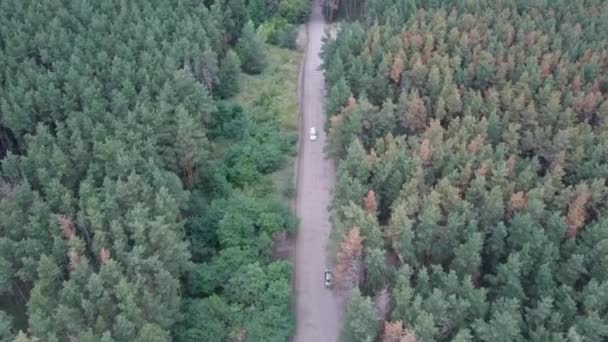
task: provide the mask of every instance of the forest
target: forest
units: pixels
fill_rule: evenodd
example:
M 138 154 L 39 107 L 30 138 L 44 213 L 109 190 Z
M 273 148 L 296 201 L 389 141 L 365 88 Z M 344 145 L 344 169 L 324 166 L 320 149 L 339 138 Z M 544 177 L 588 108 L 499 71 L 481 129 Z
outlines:
M 494 341 L 607 341 L 608 330 L 608 2 L 600 0 L 569 1 L 517 0 L 484 1 L 416 0 L 326 0 L 326 16 L 344 20 L 335 39 L 328 34 L 322 54 L 327 85 L 326 107 L 329 142 L 327 153 L 340 161 L 331 212 L 336 249 L 336 287 L 349 295 L 344 330 L 345 341 Z
M 208 0 L 204 1 L 120 0 L 91 1 L 83 0 L 0 0 L 0 341 L 105 341 L 285 341 L 293 329 L 290 280 L 292 264 L 272 257 L 272 242 L 277 234 L 295 232 L 298 223 L 285 203 L 291 188 L 282 189 L 272 182 L 272 174 L 288 165 L 295 152 L 295 134 L 268 109 L 272 99 L 246 106 L 234 100 L 244 89 L 243 75 L 261 75 L 269 69 L 268 44 L 295 49 L 296 27 L 309 16 L 310 2 L 302 0 Z

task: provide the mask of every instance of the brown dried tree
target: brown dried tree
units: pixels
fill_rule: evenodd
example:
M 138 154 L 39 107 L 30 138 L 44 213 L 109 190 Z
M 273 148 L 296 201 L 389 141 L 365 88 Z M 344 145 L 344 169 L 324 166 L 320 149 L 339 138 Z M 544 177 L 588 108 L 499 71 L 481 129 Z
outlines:
M 104 248 L 101 249 L 99 257 L 101 265 L 106 265 L 110 259 L 111 255 L 110 251 L 104 247 Z
M 574 93 L 577 93 L 581 91 L 582 81 L 579 73 L 577 73 L 574 77 L 571 84 L 572 84 L 572 89 Z
M 341 248 L 337 256 L 336 268 L 335 275 L 336 289 L 347 293 L 358 284 L 362 268 L 362 238 L 360 235 L 359 228 L 355 227 L 350 230 L 341 243 Z
M 73 270 L 77 267 L 76 266 L 80 264 L 83 260 L 82 256 L 80 254 L 75 248 L 71 247 L 68 251 L 69 265 L 70 269 Z
M 396 55 L 394 59 L 391 68 L 390 73 L 390 77 L 392 81 L 396 84 L 399 84 L 404 67 L 404 62 L 400 55 Z
M 62 230 L 61 234 L 62 234 L 63 238 L 69 241 L 71 241 L 75 236 L 75 227 L 72 218 L 68 216 L 63 215 L 59 215 L 58 220 Z
M 590 196 L 589 190 L 587 185 L 584 183 L 579 187 L 579 191 L 573 201 L 569 204 L 568 213 L 566 219 L 566 223 L 568 228 L 566 234 L 570 238 L 576 236 L 577 232 L 584 226 L 585 221 L 587 217 L 587 213 L 586 206 Z
M 524 209 L 527 203 L 527 199 L 524 192 L 522 190 L 518 192 L 511 195 L 510 203 L 512 210 L 519 210 Z
M 468 144 L 467 149 L 467 151 L 472 154 L 477 154 L 483 145 L 484 143 L 484 138 L 479 134 Z
M 507 169 L 509 173 L 509 176 L 513 177 L 514 175 L 515 177 L 516 158 L 515 155 L 511 155 L 508 159 L 506 163 Z
M 403 326 L 401 321 L 396 321 L 394 322 L 385 322 L 384 325 L 384 335 L 383 342 L 399 342 L 403 333 Z
M 476 177 L 485 177 L 487 174 L 489 170 L 489 169 L 488 165 L 484 162 L 482 162 L 482 164 L 480 166 L 474 173 Z
M 372 148 L 369 153 L 366 157 L 369 162 L 373 165 L 374 164 L 377 162 L 378 158 L 377 154 L 374 148 Z
M 374 214 L 377 212 L 378 205 L 377 202 L 375 193 L 373 190 L 369 190 L 363 201 L 364 207 L 367 213 Z
M 343 108 L 343 112 L 347 112 L 348 113 L 352 112 L 356 108 L 357 102 L 356 98 L 351 94 L 349 97 L 348 102 L 348 104 Z
M 383 321 L 387 319 L 390 311 L 390 295 L 387 287 L 384 287 L 376 296 L 374 301 L 376 310 L 377 316 L 379 320 Z
M 397 321 L 393 322 L 385 322 L 384 331 L 384 335 L 383 342 L 417 342 L 416 337 L 414 332 L 404 327 L 402 321 Z
M 429 139 L 424 139 L 421 144 L 420 146 L 420 150 L 419 155 L 421 161 L 424 166 L 429 166 L 431 163 L 433 155 L 434 149 Z
M 402 123 L 404 127 L 414 130 L 420 130 L 426 128 L 427 124 L 427 117 L 426 108 L 424 102 L 417 91 L 412 96 L 410 96 L 407 102 L 407 106 L 406 111 L 402 119 Z

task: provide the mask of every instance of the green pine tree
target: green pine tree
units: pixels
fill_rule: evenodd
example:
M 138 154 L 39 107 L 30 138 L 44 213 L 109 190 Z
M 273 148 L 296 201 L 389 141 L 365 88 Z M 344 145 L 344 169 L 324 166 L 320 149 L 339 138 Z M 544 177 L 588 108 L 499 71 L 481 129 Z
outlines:
M 259 74 L 267 67 L 266 57 L 263 51 L 263 46 L 256 33 L 254 25 L 252 21 L 248 21 L 243 27 L 238 43 L 237 47 L 243 71 L 250 74 Z
M 229 50 L 226 55 L 221 64 L 219 74 L 219 84 L 216 88 L 216 94 L 222 98 L 228 98 L 237 94 L 240 89 L 240 78 L 241 74 L 240 67 L 241 63 L 237 54 L 233 50 Z
M 371 342 L 375 340 L 377 326 L 376 322 L 377 318 L 373 304 L 370 298 L 361 296 L 360 290 L 356 288 L 351 291 L 346 310 L 345 335 L 347 341 L 352 342 Z

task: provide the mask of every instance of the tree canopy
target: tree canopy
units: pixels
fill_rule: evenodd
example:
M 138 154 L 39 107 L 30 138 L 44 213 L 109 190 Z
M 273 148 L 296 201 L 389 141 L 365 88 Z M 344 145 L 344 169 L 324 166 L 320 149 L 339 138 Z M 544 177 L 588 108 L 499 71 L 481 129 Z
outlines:
M 374 327 L 374 338 L 432 341 L 604 341 L 608 336 L 607 258 L 608 228 L 607 186 L 608 168 L 607 26 L 608 10 L 605 1 L 498 1 L 371 1 L 367 1 L 359 21 L 342 24 L 336 38 L 328 38 L 322 54 L 327 83 L 328 152 L 340 160 L 332 213 L 333 227 L 347 236 L 356 227 L 361 234 L 363 267 L 358 284 L 365 298 L 374 298 L 387 286 L 394 304 L 388 318 L 374 317 L 385 322 Z M 359 336 L 369 328 L 346 326 L 350 334 Z M 362 312 L 346 314 L 361 321 Z M 328 6 L 350 6 L 345 1 Z
M 282 18 L 277 5 L 260 13 L 260 6 L 269 5 L 259 1 L 58 1 L 0 1 L 0 245 L 0 341 L 119 341 L 224 340 L 228 336 L 258 340 L 285 340 L 294 327 L 289 307 L 291 265 L 273 259 L 270 253 L 274 236 L 295 229 L 297 223 L 270 180 L 269 174 L 287 165 L 288 156 L 293 153 L 293 140 L 272 121 L 258 122 L 247 109 L 222 100 L 240 92 L 240 62 L 250 63 L 251 51 L 239 58 L 242 42 L 255 36 L 255 26 L 270 18 Z M 263 60 L 262 42 L 255 40 L 255 59 Z

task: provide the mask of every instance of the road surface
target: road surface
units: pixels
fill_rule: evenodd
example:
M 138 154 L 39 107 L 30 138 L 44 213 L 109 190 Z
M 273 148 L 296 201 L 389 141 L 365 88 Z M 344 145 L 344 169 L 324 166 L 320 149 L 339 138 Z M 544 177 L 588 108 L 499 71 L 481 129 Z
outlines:
M 319 55 L 321 48 L 325 25 L 319 0 L 315 0 L 311 17 L 307 27 L 308 33 L 308 40 L 302 77 L 302 91 L 301 95 L 302 115 L 301 144 L 299 153 L 296 205 L 296 212 L 300 220 L 296 245 L 295 268 L 296 318 L 296 330 L 293 342 L 338 342 L 341 325 L 341 313 L 338 302 L 331 290 L 325 288 L 323 282 L 323 273 L 327 264 L 327 253 L 326 249 L 331 227 L 327 210 L 331 197 L 330 191 L 335 181 L 335 168 L 332 160 L 325 159 L 323 149 L 326 139 L 323 129 L 325 118 L 323 107 L 324 97 L 324 76 L 320 69 L 321 59 Z M 316 126 L 318 139 L 314 141 L 309 140 L 309 129 Z

